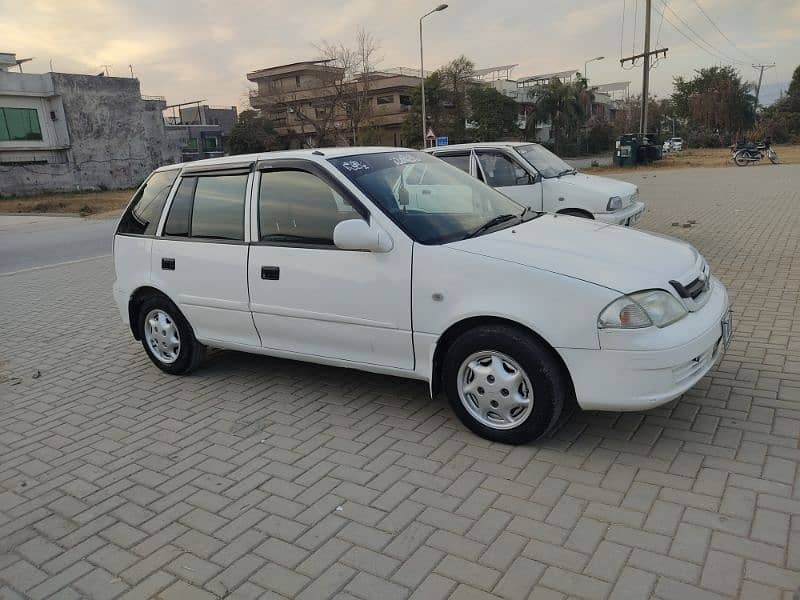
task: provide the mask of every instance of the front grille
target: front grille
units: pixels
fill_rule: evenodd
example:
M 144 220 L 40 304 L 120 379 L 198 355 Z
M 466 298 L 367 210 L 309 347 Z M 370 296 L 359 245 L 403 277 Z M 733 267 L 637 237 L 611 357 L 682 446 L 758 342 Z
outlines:
M 709 298 L 712 285 L 711 280 L 710 270 L 707 264 L 704 264 L 700 274 L 688 284 L 684 285 L 674 279 L 669 282 L 683 301 L 687 309 L 691 312 L 697 311 L 705 305 Z
M 685 286 L 676 280 L 671 280 L 670 283 L 675 289 L 680 297 L 686 299 L 688 298 L 694 300 L 698 298 L 707 288 L 709 284 L 706 275 L 702 275 Z

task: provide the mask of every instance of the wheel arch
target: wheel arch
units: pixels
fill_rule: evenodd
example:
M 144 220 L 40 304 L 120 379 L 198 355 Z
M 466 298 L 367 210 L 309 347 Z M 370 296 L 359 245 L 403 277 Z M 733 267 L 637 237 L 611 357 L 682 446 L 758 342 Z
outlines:
M 130 296 L 128 303 L 129 326 L 133 335 L 136 340 L 140 340 L 141 338 L 136 326 L 138 319 L 139 310 L 143 302 L 148 298 L 154 296 L 160 296 L 173 304 L 177 309 L 177 304 L 164 292 L 150 285 L 142 285 L 133 291 Z
M 580 208 L 564 208 L 559 210 L 556 214 L 562 214 L 566 215 L 577 216 L 583 218 L 594 220 L 595 218 L 594 214 L 587 210 Z
M 431 397 L 435 397 L 442 388 L 442 367 L 447 350 L 459 336 L 469 330 L 488 325 L 504 325 L 516 328 L 535 338 L 540 343 L 550 352 L 560 365 L 571 389 L 574 390 L 571 375 L 564 360 L 552 344 L 539 334 L 528 326 L 508 318 L 496 316 L 487 315 L 485 316 L 474 316 L 462 319 L 450 325 L 437 340 L 432 359 L 430 381 L 430 389 Z

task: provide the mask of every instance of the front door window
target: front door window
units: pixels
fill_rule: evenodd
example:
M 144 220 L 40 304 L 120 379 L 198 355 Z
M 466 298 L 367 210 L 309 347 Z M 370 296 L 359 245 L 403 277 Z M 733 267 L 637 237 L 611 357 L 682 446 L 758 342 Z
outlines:
M 521 185 L 530 185 L 532 182 L 532 178 L 525 169 L 504 153 L 499 151 L 482 150 L 477 153 L 480 166 L 484 174 L 486 183 L 493 187 L 511 187 Z

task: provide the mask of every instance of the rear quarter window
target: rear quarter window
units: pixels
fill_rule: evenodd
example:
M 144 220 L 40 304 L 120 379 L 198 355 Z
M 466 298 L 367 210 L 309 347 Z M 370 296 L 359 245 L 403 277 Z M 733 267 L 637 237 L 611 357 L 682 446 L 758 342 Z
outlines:
M 117 234 L 141 235 L 154 236 L 163 208 L 172 186 L 178 174 L 178 170 L 161 171 L 153 173 L 140 188 L 132 199 L 119 224 Z

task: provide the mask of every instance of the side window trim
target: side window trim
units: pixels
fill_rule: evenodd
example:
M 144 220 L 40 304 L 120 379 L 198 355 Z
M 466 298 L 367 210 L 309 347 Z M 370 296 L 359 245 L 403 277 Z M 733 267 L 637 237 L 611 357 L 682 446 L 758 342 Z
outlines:
M 475 177 L 481 181 L 481 182 L 486 183 L 487 179 L 484 171 L 475 148 L 472 148 L 470 151 L 471 162 L 473 162 L 476 170 Z
M 256 166 L 258 177 L 253 184 L 251 200 L 254 204 L 254 209 L 250 212 L 254 221 L 251 227 L 251 245 L 284 247 L 325 250 L 334 250 L 342 252 L 349 251 L 339 248 L 332 244 L 310 243 L 286 241 L 261 240 L 261 203 L 260 198 L 261 178 L 265 173 L 293 171 L 306 173 L 319 179 L 342 197 L 344 201 L 351 205 L 355 212 L 369 224 L 371 216 L 369 211 L 353 194 L 327 173 L 325 169 L 313 162 L 300 159 L 278 159 L 261 161 Z

